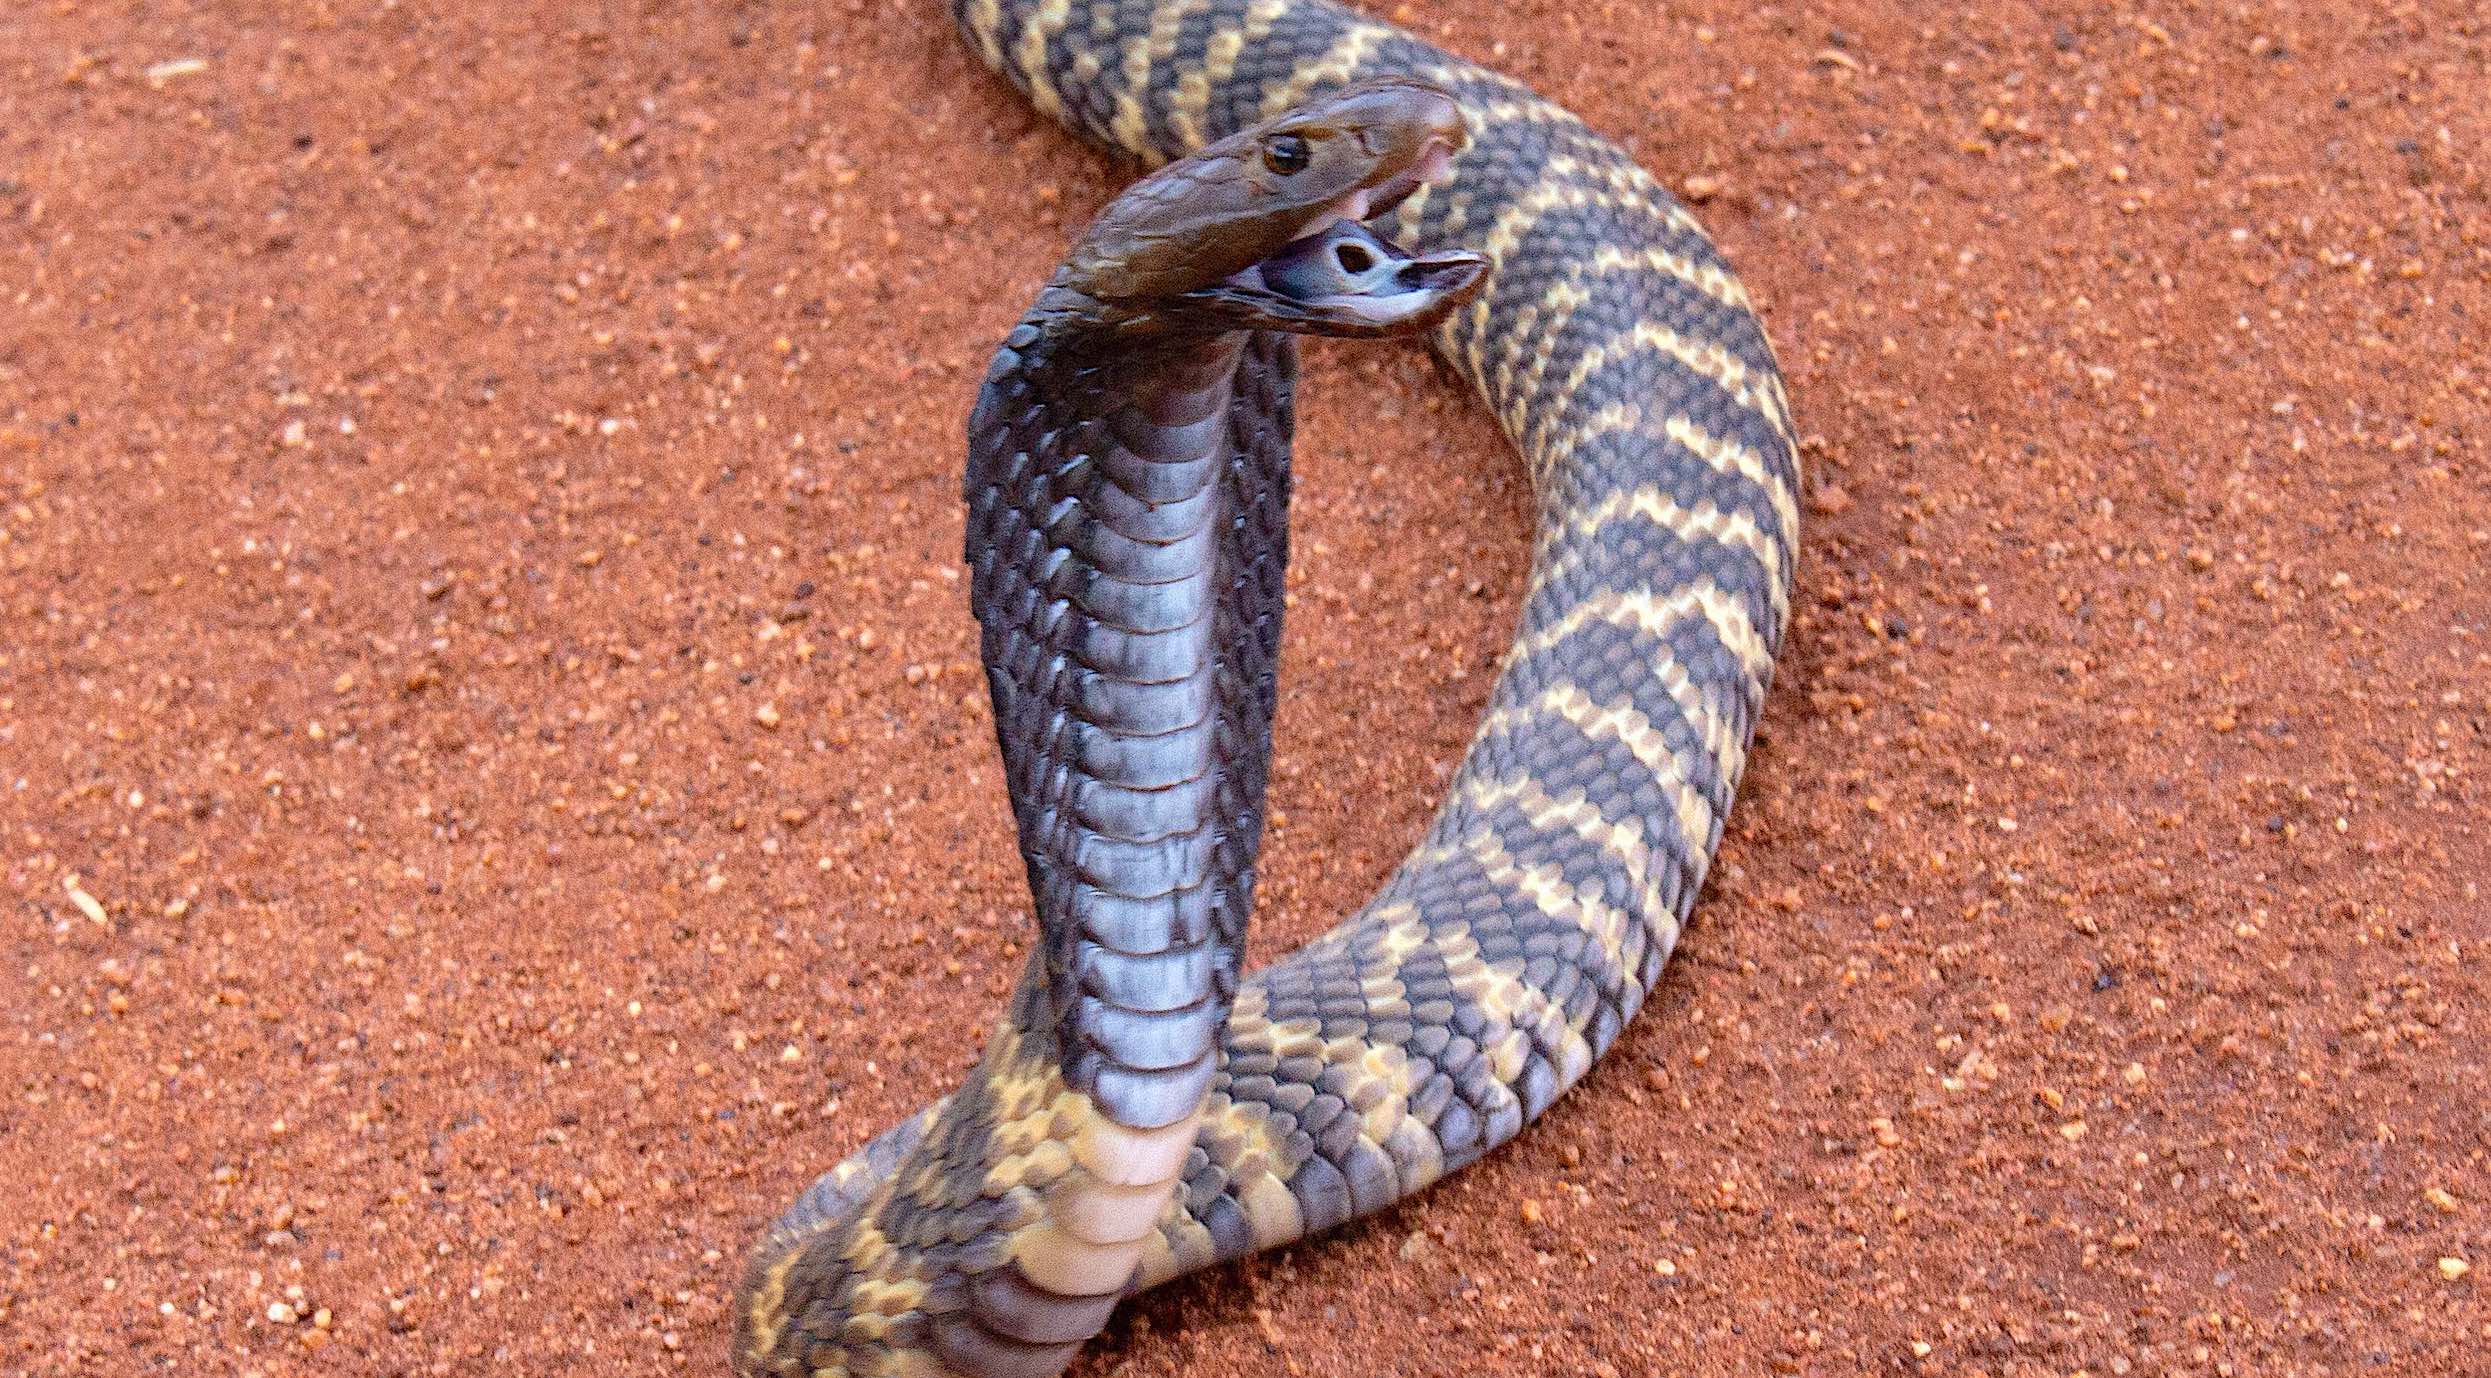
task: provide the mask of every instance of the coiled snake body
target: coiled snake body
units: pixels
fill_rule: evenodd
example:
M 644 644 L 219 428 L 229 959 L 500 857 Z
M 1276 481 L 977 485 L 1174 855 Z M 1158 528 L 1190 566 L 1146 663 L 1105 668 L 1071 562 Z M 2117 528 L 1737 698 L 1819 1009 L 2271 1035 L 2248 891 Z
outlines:
M 998 355 L 969 426 L 969 563 L 1007 775 L 1043 934 L 982 1062 L 962 1086 L 824 1173 L 764 1236 L 736 1305 L 738 1372 L 1001 1377 L 1057 1373 L 1128 1292 L 1380 1209 L 1515 1136 L 1611 1044 L 1659 976 L 1721 836 L 1783 627 L 1797 530 L 1795 449 L 1778 371 L 1744 291 L 1690 216 L 1622 152 L 1522 86 L 1324 0 L 954 0 L 970 43 L 1049 114 L 1161 169 L 1105 210 Z M 1528 464 L 1540 513 L 1516 639 L 1476 737 L 1425 837 L 1363 910 L 1276 964 L 1241 977 L 1236 966 L 1259 836 L 1277 647 L 1295 333 L 1385 334 L 1434 326 L 1434 345 L 1488 402 Z M 1409 256 L 1389 242 L 1461 248 Z

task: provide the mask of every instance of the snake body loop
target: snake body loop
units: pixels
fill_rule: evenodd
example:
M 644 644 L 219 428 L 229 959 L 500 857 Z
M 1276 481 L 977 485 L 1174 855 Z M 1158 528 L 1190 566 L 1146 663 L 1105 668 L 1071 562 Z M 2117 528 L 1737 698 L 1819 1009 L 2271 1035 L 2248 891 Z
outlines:
M 824 1174 L 764 1236 L 738 1301 L 736 1367 L 744 1373 L 1043 1375 L 1059 1371 L 1122 1294 L 1379 1210 L 1510 1139 L 1605 1052 L 1659 977 L 1721 836 L 1782 633 L 1797 535 L 1795 445 L 1778 371 L 1745 292 L 1690 216 L 1620 150 L 1526 88 L 1325 0 L 957 0 L 954 12 L 973 47 L 1052 117 L 1150 164 L 1181 158 L 1358 81 L 1411 78 L 1451 94 L 1470 137 L 1445 179 L 1411 193 L 1376 223 L 1399 243 L 1471 248 L 1492 265 L 1484 288 L 1435 327 L 1433 344 L 1491 407 L 1527 463 L 1540 509 L 1516 639 L 1474 742 L 1425 837 L 1363 910 L 1279 962 L 1240 978 L 1233 954 L 1250 899 L 1273 699 L 1294 355 L 1267 298 L 1244 328 L 1135 332 L 1081 288 L 1109 280 L 1078 251 L 999 356 L 971 423 L 970 557 L 998 728 L 1045 939 L 970 1080 Z M 1292 255 L 1252 286 L 1293 291 L 1305 258 Z M 1101 218 L 1163 193 L 1146 182 Z

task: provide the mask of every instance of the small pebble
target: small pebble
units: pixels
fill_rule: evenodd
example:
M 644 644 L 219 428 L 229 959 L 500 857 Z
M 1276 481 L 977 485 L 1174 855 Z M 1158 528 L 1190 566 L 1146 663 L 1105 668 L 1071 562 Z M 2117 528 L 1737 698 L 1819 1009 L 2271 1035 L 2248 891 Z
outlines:
M 145 70 L 145 78 L 151 86 L 160 88 L 179 78 L 208 71 L 209 64 L 206 60 L 195 57 L 186 57 L 154 63 Z
M 102 903 L 82 888 L 79 875 L 73 874 L 65 879 L 65 888 L 70 902 L 90 921 L 99 925 L 109 924 L 108 915 Z

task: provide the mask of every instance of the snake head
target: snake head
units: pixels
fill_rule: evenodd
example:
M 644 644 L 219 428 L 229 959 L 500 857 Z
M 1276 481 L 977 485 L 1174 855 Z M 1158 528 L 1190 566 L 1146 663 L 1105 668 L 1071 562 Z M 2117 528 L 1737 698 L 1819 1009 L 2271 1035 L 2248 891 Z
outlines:
M 1488 265 L 1480 255 L 1457 250 L 1411 255 L 1361 225 L 1443 175 L 1468 138 L 1457 103 L 1438 88 L 1406 79 L 1352 85 L 1232 135 L 1135 183 L 1100 213 L 1068 259 L 1056 282 L 1095 300 L 1118 325 L 1184 325 L 1342 335 L 1378 335 L 1421 329 L 1439 320 L 1479 286 Z

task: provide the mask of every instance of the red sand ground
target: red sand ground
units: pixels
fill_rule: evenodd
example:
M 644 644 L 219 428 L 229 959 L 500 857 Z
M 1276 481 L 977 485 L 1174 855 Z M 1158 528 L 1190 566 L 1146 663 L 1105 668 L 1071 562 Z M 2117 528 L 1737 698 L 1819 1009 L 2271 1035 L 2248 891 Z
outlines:
M 716 1373 L 740 1251 L 809 1174 L 961 1072 L 1005 982 L 1024 920 L 955 562 L 957 429 L 987 354 L 1079 222 L 1119 181 L 972 67 L 928 0 L 905 4 L 23 3 L 0 14 L 0 956 L 0 1370 L 42 1373 Z M 1083 1360 L 1084 1375 L 2484 1373 L 2491 1344 L 2484 777 L 2491 710 L 2489 23 L 2476 5 L 1589 5 L 1433 6 L 1408 22 L 1571 103 L 1692 194 L 1765 304 L 1808 437 L 1812 492 L 1798 619 L 1733 833 L 1679 964 L 1612 1058 L 1518 1146 L 1376 1222 L 1154 1295 Z M 1300 558 L 1260 952 L 1280 951 L 1360 899 L 1413 837 L 1472 727 L 1513 614 L 1527 496 L 1493 429 L 1415 350 L 1320 348 L 1307 386 Z

